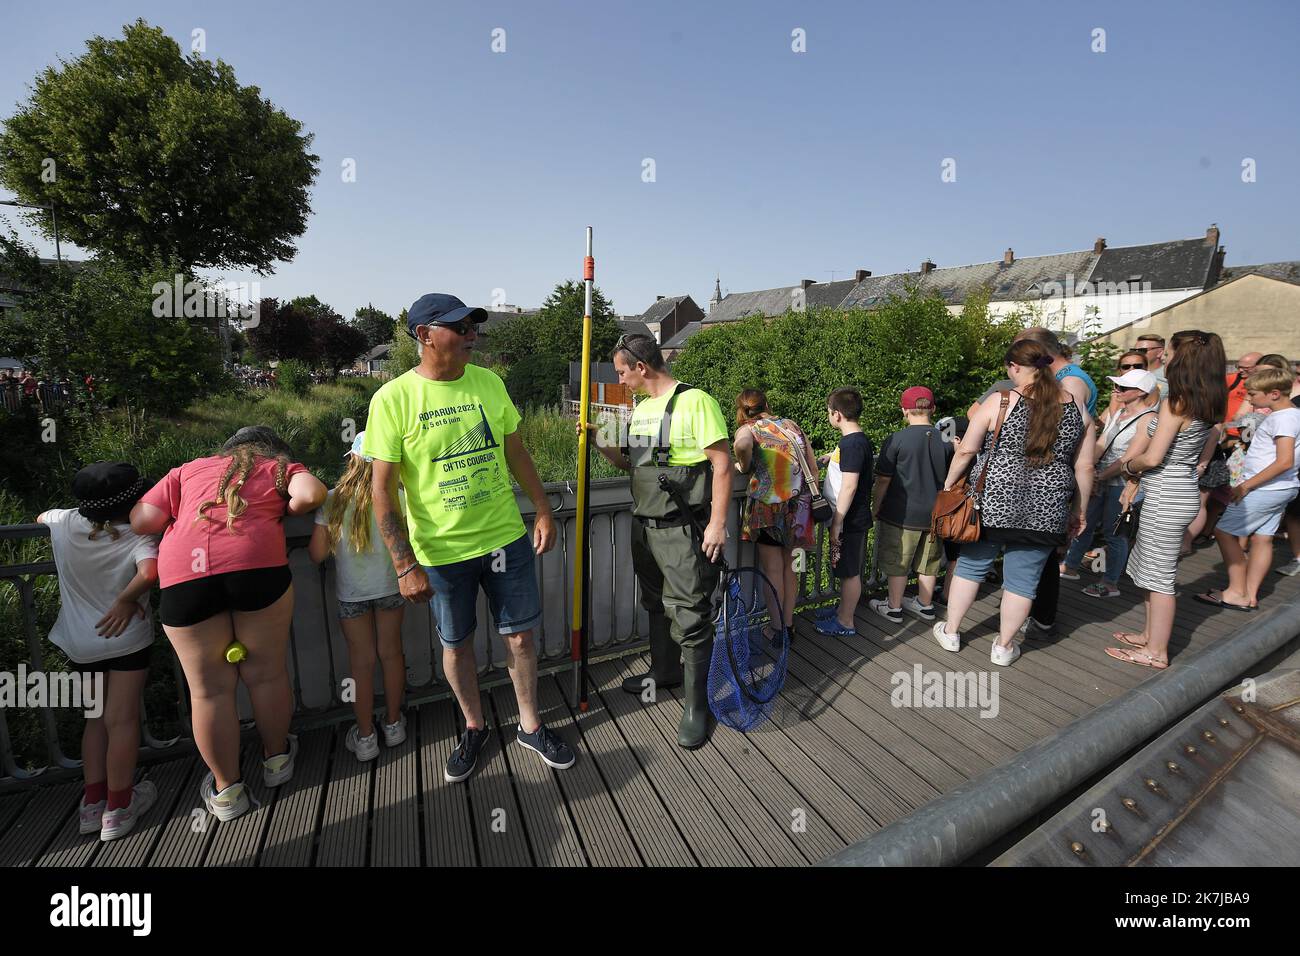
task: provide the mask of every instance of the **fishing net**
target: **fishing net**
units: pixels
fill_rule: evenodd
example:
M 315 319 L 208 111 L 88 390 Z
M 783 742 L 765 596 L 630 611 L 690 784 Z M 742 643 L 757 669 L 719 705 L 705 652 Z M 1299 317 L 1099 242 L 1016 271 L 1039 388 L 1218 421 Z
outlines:
M 779 610 L 779 598 L 768 578 L 758 568 L 747 568 L 724 570 L 721 583 L 722 599 L 715 618 L 715 635 L 708 681 L 709 705 L 718 722 L 741 732 L 751 731 L 768 719 L 785 680 L 788 652 L 788 635 L 780 626 L 780 618 L 773 623 L 767 609 L 767 595 Z M 770 622 L 771 637 L 764 636 L 763 629 Z

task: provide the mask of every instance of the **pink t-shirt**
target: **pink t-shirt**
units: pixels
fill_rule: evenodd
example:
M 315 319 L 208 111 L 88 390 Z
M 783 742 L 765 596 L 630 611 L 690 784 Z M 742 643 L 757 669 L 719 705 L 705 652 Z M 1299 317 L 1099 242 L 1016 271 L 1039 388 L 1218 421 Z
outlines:
M 158 559 L 159 584 L 163 588 L 199 578 L 236 571 L 285 566 L 288 562 L 282 521 L 288 504 L 275 488 L 276 461 L 259 458 L 239 492 L 248 508 L 235 519 L 233 530 L 226 530 L 227 509 L 223 501 L 209 507 L 204 514 L 214 520 L 196 520 L 200 504 L 213 499 L 221 479 L 233 461 L 228 457 L 213 456 L 192 461 L 172 470 L 140 499 L 162 510 L 175 520 L 163 532 Z M 297 473 L 307 471 L 301 463 L 291 463 L 286 470 L 285 485 Z

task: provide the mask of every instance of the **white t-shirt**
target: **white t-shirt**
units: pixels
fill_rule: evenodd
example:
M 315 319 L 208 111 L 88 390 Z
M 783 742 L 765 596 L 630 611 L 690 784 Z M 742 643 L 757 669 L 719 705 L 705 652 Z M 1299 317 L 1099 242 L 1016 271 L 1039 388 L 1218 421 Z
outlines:
M 372 510 L 368 517 L 370 521 L 370 550 L 363 553 L 354 552 L 349 544 L 350 531 L 354 512 L 350 506 L 346 512 L 341 526 L 340 537 L 334 548 L 337 599 L 342 602 L 357 603 L 398 594 L 400 590 L 392 560 L 381 536 Z M 315 512 L 315 524 L 328 525 L 328 509 L 335 493 L 332 488 L 327 495 L 327 501 Z M 399 506 L 404 511 L 404 495 L 399 488 Z
M 1285 408 L 1269 413 L 1256 428 L 1248 449 L 1243 459 L 1243 477 L 1248 480 L 1266 469 L 1276 460 L 1275 437 L 1290 437 L 1296 440 L 1292 467 L 1260 487 L 1275 490 L 1300 487 L 1300 476 L 1296 473 L 1300 463 L 1300 409 Z
M 152 645 L 154 634 L 152 614 L 147 593 L 141 600 L 146 612 L 144 618 L 134 618 L 121 635 L 107 639 L 99 636 L 96 625 L 136 574 L 138 562 L 158 557 L 159 536 L 138 536 L 126 525 L 115 526 L 120 536 L 115 540 L 104 531 L 91 541 L 89 536 L 95 525 L 74 509 L 53 509 L 44 513 L 44 522 L 49 528 L 60 587 L 61 606 L 58 617 L 49 635 L 50 640 L 77 663 L 91 663 L 123 656 Z

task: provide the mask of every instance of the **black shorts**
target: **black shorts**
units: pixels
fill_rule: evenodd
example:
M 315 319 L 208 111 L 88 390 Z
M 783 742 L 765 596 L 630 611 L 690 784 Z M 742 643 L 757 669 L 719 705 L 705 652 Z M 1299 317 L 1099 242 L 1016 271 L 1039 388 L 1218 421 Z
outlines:
M 218 574 L 183 582 L 161 589 L 159 616 L 164 626 L 185 627 L 202 622 L 220 613 L 231 611 L 249 612 L 261 610 L 271 605 L 287 591 L 293 581 L 290 568 L 286 565 Z
M 81 663 L 69 660 L 69 670 L 78 673 L 94 673 L 112 671 L 130 671 L 147 670 L 151 663 L 152 645 L 122 656 L 86 663 Z
M 842 531 L 840 541 L 840 555 L 839 560 L 833 567 L 833 575 L 837 578 L 842 579 L 860 576 L 864 567 L 866 531 Z
M 757 544 L 785 548 L 785 543 L 781 535 L 771 528 L 764 527 L 757 530 L 754 540 Z
M 1285 511 L 1285 517 L 1300 518 L 1300 494 L 1297 498 L 1293 499 L 1287 507 Z

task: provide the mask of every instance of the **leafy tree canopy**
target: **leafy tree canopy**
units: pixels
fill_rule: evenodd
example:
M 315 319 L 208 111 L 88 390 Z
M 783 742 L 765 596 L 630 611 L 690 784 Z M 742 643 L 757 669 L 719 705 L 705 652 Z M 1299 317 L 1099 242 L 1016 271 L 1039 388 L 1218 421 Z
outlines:
M 79 245 L 133 264 L 175 260 L 186 274 L 199 267 L 246 268 L 266 275 L 274 262 L 291 260 L 296 252 L 293 240 L 304 232 L 310 209 L 308 191 L 318 170 L 318 157 L 308 152 L 312 138 L 299 123 L 262 97 L 257 86 L 241 86 L 229 64 L 183 55 L 175 41 L 141 19 L 124 28 L 123 40 L 92 37 L 82 57 L 48 68 L 34 80 L 30 97 L 0 128 L 0 182 L 25 202 L 56 206 L 61 234 Z M 49 216 L 38 213 L 29 217 L 36 228 L 51 233 Z

